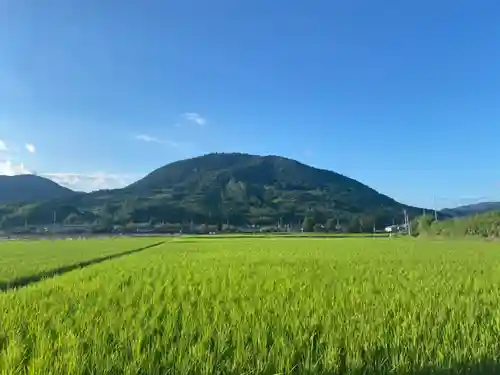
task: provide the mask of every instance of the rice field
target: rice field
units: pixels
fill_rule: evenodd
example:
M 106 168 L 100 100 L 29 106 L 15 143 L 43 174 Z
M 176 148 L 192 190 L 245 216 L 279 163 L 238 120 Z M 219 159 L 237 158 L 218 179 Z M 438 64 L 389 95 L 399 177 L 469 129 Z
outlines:
M 0 374 L 447 374 L 500 374 L 500 247 L 499 243 L 419 241 L 400 239 L 289 239 L 285 238 L 199 240 L 191 238 L 170 241 L 156 247 L 73 271 L 18 289 L 0 293 Z M 134 248 L 123 239 L 123 248 Z M 98 246 L 107 247 L 104 240 Z M 5 245 L 0 244 L 1 255 Z
M 114 255 L 152 244 L 155 240 L 144 238 L 128 238 L 126 239 L 105 239 L 83 240 L 76 240 L 72 241 L 60 240 L 53 241 L 49 240 L 33 241 L 14 241 L 0 242 L 0 286 L 4 285 L 7 286 L 10 282 L 64 267 L 95 259 Z

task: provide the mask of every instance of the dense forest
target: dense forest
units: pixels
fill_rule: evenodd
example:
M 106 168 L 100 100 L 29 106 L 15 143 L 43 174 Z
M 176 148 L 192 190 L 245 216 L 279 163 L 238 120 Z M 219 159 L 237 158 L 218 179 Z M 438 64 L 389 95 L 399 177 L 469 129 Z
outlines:
M 45 225 L 55 222 L 65 224 L 92 224 L 104 229 L 119 225 L 124 226 L 136 223 L 149 223 L 157 226 L 169 224 L 184 225 L 191 223 L 210 226 L 286 226 L 301 227 L 305 223 L 307 228 L 325 229 L 334 226 L 349 232 L 371 232 L 374 228 L 381 229 L 394 223 L 402 223 L 405 209 L 411 218 L 419 215 L 423 209 L 402 204 L 353 179 L 331 171 L 314 168 L 290 159 L 277 156 L 260 156 L 244 154 L 223 154 L 215 153 L 171 163 L 154 171 L 140 180 L 122 189 L 99 191 L 87 194 L 75 192 L 47 200 L 21 203 L 15 202 L 0 207 L 0 224 L 3 229 L 28 225 Z

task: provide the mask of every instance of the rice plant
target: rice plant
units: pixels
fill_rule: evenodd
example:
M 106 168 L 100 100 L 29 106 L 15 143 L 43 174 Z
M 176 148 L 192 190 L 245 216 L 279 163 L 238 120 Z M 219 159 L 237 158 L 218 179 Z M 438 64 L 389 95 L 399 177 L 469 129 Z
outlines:
M 98 264 L 0 295 L 0 373 L 5 374 L 364 374 L 495 373 L 500 349 L 500 245 L 492 243 L 468 242 L 443 242 L 373 239 L 252 239 L 198 240 L 190 239 L 169 242 L 143 252 Z
M 6 285 L 14 280 L 18 280 L 22 278 L 28 278 L 32 276 L 71 265 L 76 265 L 93 259 L 100 258 L 122 253 L 152 244 L 160 240 L 158 239 L 144 238 L 126 238 L 122 239 L 100 239 L 67 241 L 63 240 L 20 241 L 0 242 L 0 285 Z

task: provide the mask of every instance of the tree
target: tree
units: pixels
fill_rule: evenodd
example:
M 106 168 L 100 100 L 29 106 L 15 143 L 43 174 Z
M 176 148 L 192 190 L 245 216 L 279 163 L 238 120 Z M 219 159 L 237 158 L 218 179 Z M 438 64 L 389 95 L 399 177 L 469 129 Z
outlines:
M 364 232 L 364 221 L 362 217 L 359 217 L 358 220 L 359 228 L 359 232 L 362 233 Z
M 78 222 L 80 218 L 76 213 L 71 213 L 65 218 L 63 222 L 66 225 L 70 224 L 69 225 L 78 223 Z
M 302 224 L 302 228 L 304 232 L 313 232 L 314 228 L 314 222 L 312 218 L 308 216 L 306 217 L 305 217 L 303 222 Z
M 335 232 L 337 229 L 336 224 L 336 220 L 332 219 L 334 218 L 329 218 L 326 223 L 325 226 L 326 231 L 331 232 Z
M 344 227 L 346 232 L 349 233 L 358 233 L 359 231 L 359 221 L 357 216 L 349 216 L 347 221 Z

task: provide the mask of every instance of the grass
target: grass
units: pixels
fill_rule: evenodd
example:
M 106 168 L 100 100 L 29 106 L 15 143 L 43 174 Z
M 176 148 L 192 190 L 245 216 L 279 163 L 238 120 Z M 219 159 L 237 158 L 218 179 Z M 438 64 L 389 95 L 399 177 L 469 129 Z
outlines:
M 499 373 L 497 362 L 500 351 L 500 247 L 493 243 L 364 239 L 231 239 L 206 241 L 191 239 L 175 240 L 137 254 L 102 263 L 47 280 L 25 288 L 0 294 L 0 374 L 353 374 Z
M 145 246 L 154 242 L 152 239 L 138 238 L 126 238 L 128 239 L 81 240 L 65 241 L 61 240 L 55 241 L 46 240 L 38 241 L 12 241 L 0 243 L 0 285 L 7 285 L 15 280 L 32 276 L 63 267 L 91 260 L 95 258 L 104 257 L 122 253 L 126 251 Z
M 207 238 L 281 238 L 354 238 L 371 238 L 375 237 L 380 238 L 388 238 L 389 234 L 384 232 L 370 233 L 340 233 L 318 232 L 306 232 L 302 233 L 298 232 L 257 232 L 253 233 L 225 233 L 194 235 L 195 236 L 184 235 L 183 238 L 189 237 L 200 238 L 198 239 Z

